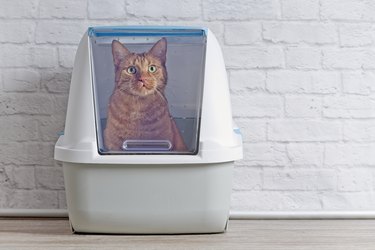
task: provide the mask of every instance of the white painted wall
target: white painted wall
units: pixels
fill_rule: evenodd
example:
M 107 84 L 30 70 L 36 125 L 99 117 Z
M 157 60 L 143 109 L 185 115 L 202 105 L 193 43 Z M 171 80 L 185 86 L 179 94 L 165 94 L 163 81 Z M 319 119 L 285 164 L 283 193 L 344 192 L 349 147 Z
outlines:
M 368 0 L 196 0 L 189 1 L 143 0 L 17 0 L 0 0 L 0 208 L 66 208 L 61 166 L 53 161 L 53 147 L 57 137 L 56 133 L 64 128 L 64 119 L 74 55 L 79 39 L 89 25 L 128 25 L 132 24 L 167 25 L 201 25 L 210 27 L 222 45 L 230 78 L 234 116 L 244 135 L 245 158 L 236 165 L 231 209 L 249 211 L 278 210 L 349 210 L 374 209 L 375 203 L 375 2 Z

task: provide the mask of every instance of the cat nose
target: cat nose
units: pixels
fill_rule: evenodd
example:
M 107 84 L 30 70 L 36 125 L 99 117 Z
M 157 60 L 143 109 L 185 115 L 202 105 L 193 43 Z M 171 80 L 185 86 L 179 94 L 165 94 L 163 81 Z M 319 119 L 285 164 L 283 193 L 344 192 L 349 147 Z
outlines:
M 144 78 L 143 77 L 139 77 L 139 79 L 138 80 L 142 82 L 144 81 Z

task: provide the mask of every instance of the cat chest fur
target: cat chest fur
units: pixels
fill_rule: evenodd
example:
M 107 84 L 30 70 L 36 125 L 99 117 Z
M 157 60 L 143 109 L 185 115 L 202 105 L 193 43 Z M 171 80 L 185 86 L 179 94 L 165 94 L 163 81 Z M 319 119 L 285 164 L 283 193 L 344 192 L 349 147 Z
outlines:
M 141 97 L 130 95 L 119 90 L 114 93 L 109 109 L 112 123 L 108 124 L 109 127 L 113 126 L 119 136 L 121 136 L 123 140 L 130 139 L 172 139 L 173 135 L 167 131 L 171 131 L 171 120 L 166 101 L 165 101 L 164 97 L 158 94 L 152 94 L 145 97 Z

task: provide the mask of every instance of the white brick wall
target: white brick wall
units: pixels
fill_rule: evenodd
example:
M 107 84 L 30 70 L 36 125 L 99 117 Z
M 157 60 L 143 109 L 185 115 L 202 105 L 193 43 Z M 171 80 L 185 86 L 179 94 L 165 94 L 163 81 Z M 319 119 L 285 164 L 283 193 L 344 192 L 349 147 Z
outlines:
M 234 172 L 232 210 L 348 210 L 371 209 L 375 207 L 375 3 L 369 0 L 226 0 L 177 0 L 172 2 L 164 0 L 117 0 L 113 1 L 91 0 L 0 0 L 0 208 L 66 208 L 61 165 L 53 161 L 53 147 L 59 131 L 63 130 L 70 79 L 76 47 L 86 28 L 91 25 L 200 25 L 209 27 L 216 35 L 223 49 L 231 87 L 233 114 L 244 135 L 244 159 L 237 162 Z

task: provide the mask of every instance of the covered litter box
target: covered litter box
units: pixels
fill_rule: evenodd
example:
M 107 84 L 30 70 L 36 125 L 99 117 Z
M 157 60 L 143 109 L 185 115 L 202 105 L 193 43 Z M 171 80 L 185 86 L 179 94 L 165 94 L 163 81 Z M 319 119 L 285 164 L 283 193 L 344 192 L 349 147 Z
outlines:
M 64 175 L 68 209 L 72 229 L 76 232 L 99 233 L 159 234 L 188 233 L 209 233 L 225 231 L 229 213 L 233 161 L 242 158 L 242 140 L 239 130 L 232 122 L 229 91 L 223 57 L 217 40 L 208 29 L 191 27 L 126 27 L 99 27 L 89 28 L 79 45 L 75 60 L 71 83 L 64 135 L 60 136 L 55 147 L 55 159 L 63 162 Z

